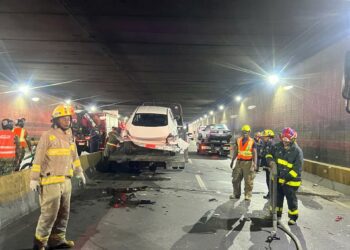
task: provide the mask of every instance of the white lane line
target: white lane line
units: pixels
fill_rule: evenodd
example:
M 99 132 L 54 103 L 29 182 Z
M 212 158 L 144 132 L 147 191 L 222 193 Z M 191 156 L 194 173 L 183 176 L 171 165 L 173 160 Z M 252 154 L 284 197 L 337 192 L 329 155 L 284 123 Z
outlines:
M 195 175 L 196 178 L 198 183 L 202 190 L 207 190 L 207 188 L 204 183 L 202 179 L 199 175 Z
M 335 200 L 332 202 L 336 202 L 335 203 L 344 207 L 350 209 L 350 206 L 339 201 Z
M 192 160 L 190 159 L 188 159 L 188 161 L 191 165 L 192 164 Z

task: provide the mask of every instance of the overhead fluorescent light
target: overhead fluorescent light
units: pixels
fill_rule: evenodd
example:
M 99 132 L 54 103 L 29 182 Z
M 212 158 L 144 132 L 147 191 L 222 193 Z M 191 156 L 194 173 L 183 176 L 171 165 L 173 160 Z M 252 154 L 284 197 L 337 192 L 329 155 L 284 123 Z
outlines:
M 284 88 L 285 90 L 289 90 L 293 88 L 295 86 L 292 85 L 288 85 L 290 86 L 285 86 Z
M 247 107 L 249 108 L 247 109 L 251 110 L 256 108 L 256 106 L 254 105 L 252 105 Z

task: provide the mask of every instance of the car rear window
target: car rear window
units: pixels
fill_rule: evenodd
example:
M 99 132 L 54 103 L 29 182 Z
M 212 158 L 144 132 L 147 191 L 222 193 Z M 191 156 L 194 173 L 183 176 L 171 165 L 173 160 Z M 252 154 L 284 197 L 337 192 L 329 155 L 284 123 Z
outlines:
M 211 129 L 224 130 L 228 130 L 227 126 L 224 124 L 218 124 L 210 127 Z
M 168 126 L 168 120 L 167 115 L 163 114 L 153 114 L 143 113 L 139 113 L 135 115 L 132 122 L 132 124 L 135 126 L 154 127 Z

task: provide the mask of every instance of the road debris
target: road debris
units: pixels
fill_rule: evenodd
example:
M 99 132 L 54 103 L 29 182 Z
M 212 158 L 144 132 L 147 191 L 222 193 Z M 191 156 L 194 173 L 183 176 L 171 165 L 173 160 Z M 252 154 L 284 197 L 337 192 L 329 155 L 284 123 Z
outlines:
M 110 200 L 110 205 L 115 208 L 131 207 L 135 207 L 141 205 L 147 204 L 151 204 L 151 205 L 155 204 L 155 201 L 143 199 L 140 200 L 136 198 L 135 192 L 142 191 L 144 191 L 149 187 L 145 186 L 141 186 L 143 187 L 123 188 L 106 188 L 105 192 L 113 196 Z M 142 207 L 144 206 L 139 206 Z
M 343 218 L 342 216 L 337 216 L 335 220 L 337 222 L 341 221 Z
M 215 198 L 211 198 L 210 200 L 209 198 L 209 202 L 214 202 L 215 200 L 215 202 L 219 201 Z

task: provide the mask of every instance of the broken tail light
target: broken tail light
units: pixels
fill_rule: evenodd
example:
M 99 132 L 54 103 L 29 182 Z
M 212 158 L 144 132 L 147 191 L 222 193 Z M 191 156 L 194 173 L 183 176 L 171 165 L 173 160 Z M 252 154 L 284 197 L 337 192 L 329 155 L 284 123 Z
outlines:
M 169 135 L 166 139 L 166 143 L 169 144 L 176 144 L 177 142 L 177 138 L 178 140 L 177 136 L 175 136 L 171 134 L 169 134 Z

